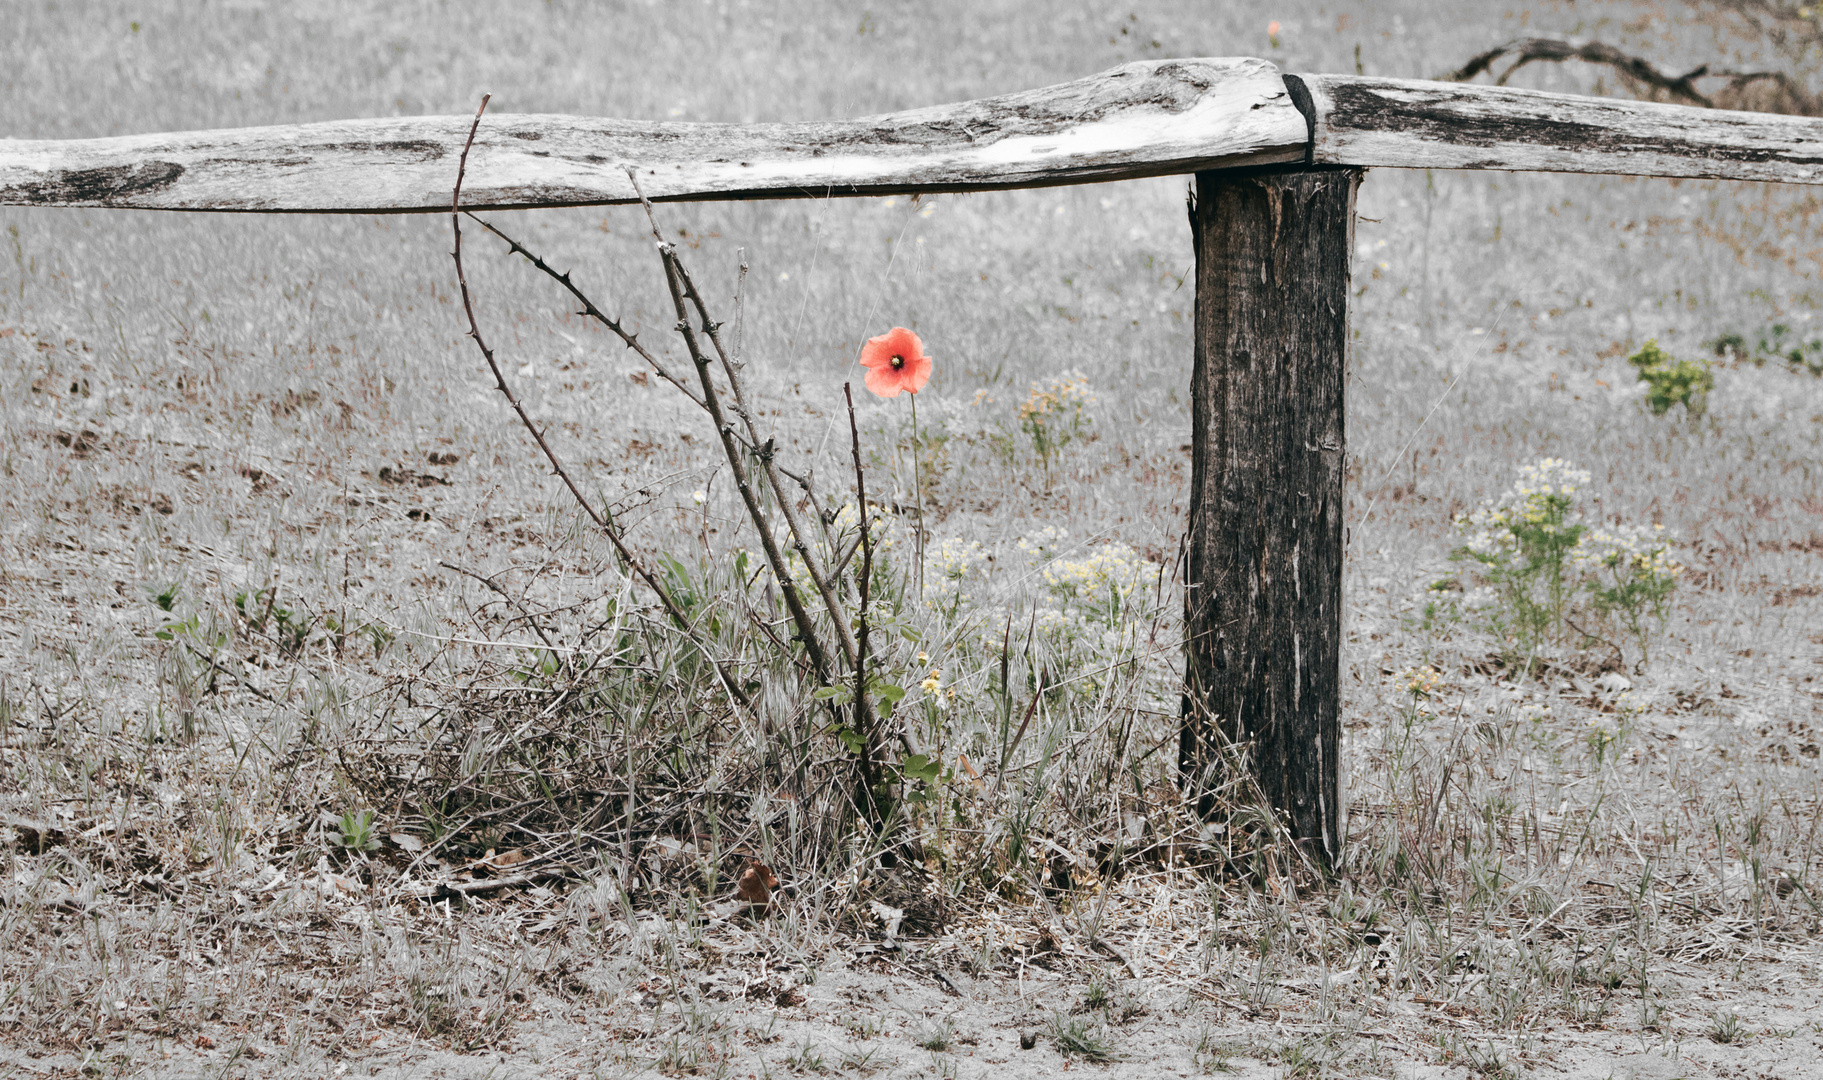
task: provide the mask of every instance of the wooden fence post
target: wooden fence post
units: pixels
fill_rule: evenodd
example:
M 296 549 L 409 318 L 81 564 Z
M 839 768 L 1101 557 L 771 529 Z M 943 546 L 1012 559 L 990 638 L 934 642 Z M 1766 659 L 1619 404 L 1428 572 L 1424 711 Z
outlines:
M 1276 171 L 1236 170 L 1197 173 L 1191 212 L 1196 258 L 1191 509 L 1188 538 L 1186 691 L 1179 752 L 1180 777 L 1205 816 L 1212 810 L 1226 745 L 1244 748 L 1265 797 L 1313 858 L 1328 867 L 1340 856 L 1338 779 L 1345 369 L 1354 205 L 1360 169 L 1319 167 Z

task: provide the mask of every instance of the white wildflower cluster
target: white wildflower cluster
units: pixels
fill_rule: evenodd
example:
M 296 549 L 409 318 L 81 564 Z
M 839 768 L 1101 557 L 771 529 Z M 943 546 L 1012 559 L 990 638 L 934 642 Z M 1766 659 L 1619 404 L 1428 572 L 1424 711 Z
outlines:
M 1042 568 L 1042 577 L 1049 591 L 1063 600 L 1098 602 L 1107 601 L 1117 606 L 1126 601 L 1137 588 L 1156 586 L 1162 567 L 1141 557 L 1128 545 L 1117 543 L 1104 543 L 1080 558 L 1056 558 Z
M 1140 651 L 1141 622 L 1152 614 L 1151 605 L 1163 568 L 1142 556 L 1129 546 L 1118 542 L 1103 543 L 1083 552 L 1043 558 L 1052 538 L 1042 534 L 1021 544 L 1047 595 L 1036 610 L 1036 630 L 1055 647 L 1078 651 L 1104 659 L 1133 657 Z
M 1499 639 L 1526 653 L 1552 642 L 1574 644 L 1586 636 L 1581 618 L 1590 615 L 1634 636 L 1644 657 L 1652 622 L 1664 622 L 1669 597 L 1683 568 L 1670 556 L 1673 540 L 1662 526 L 1587 524 L 1579 507 L 1580 496 L 1590 483 L 1590 473 L 1558 458 L 1546 458 L 1518 468 L 1518 479 L 1506 492 L 1455 522 L 1463 541 L 1457 555 L 1470 561 L 1479 580 L 1453 601 L 1447 594 L 1454 582 L 1433 584 L 1426 619 L 1475 613 Z
M 981 542 L 954 537 L 945 537 L 935 541 L 926 549 L 924 563 L 924 598 L 927 606 L 939 610 L 954 611 L 960 603 L 970 600 L 973 588 L 986 575 L 986 565 L 992 557 Z
M 1031 534 L 1019 538 L 1016 542 L 1017 549 L 1027 556 L 1028 560 L 1044 561 L 1055 557 L 1068 541 L 1068 531 L 1052 526 L 1047 526 Z
M 1572 563 L 1579 571 L 1590 572 L 1606 569 L 1630 576 L 1641 575 L 1657 579 L 1675 578 L 1683 572 L 1683 566 L 1670 557 L 1671 539 L 1664 526 L 1613 525 L 1591 528 L 1582 534 L 1572 554 Z
M 1519 479 L 1497 499 L 1484 501 L 1483 506 L 1456 521 L 1456 529 L 1465 536 L 1464 547 L 1484 560 L 1505 558 L 1520 552 L 1523 533 L 1534 530 L 1547 536 L 1560 534 L 1574 527 L 1580 516 L 1576 509 L 1577 494 L 1590 484 L 1590 473 L 1558 458 L 1544 458 L 1533 464 L 1518 467 Z
M 895 542 L 894 523 L 885 509 L 877 504 L 870 504 L 868 525 L 870 542 L 876 551 L 889 550 Z M 858 531 L 860 517 L 856 504 L 851 500 L 842 505 L 831 518 L 831 531 L 840 543 L 847 544 Z

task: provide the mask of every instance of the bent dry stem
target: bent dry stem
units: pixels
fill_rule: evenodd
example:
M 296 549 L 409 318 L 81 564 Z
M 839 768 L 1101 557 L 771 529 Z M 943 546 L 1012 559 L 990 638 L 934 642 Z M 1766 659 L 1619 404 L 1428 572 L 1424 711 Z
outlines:
M 775 463 L 776 441 L 760 437 L 741 379 L 740 361 L 729 353 L 701 295 L 674 248 L 663 240 L 651 205 L 644 206 L 658 246 L 679 334 L 697 372 L 693 389 L 583 293 L 566 273 L 559 273 L 528 248 L 485 220 L 480 223 L 509 244 L 509 254 L 521 254 L 583 304 L 583 313 L 603 324 L 709 416 L 747 515 L 758 534 L 763 552 L 818 686 L 835 686 L 840 677 L 837 660 L 854 672 L 860 690 L 851 704 L 858 743 L 852 753 L 861 777 L 859 806 L 876 831 L 884 825 L 884 807 L 877 801 L 886 790 L 880 750 L 883 727 L 865 680 L 864 658 L 837 590 L 835 575 L 822 564 Z M 613 522 L 589 504 L 505 380 L 493 353 L 480 334 L 461 261 L 460 191 L 467 155 L 460 161 L 452 206 L 457 272 L 470 329 L 502 393 L 578 503 L 613 544 L 620 557 L 656 595 L 679 629 L 692 632 L 681 604 L 630 550 Z M 802 596 L 760 497 L 759 479 L 785 522 L 787 533 L 831 622 L 836 649 L 830 649 Z M 731 695 L 747 710 L 751 704 L 722 659 L 712 661 Z M 897 734 L 908 755 L 917 745 L 903 727 Z M 485 109 L 485 99 L 470 130 L 470 145 Z M 726 400 L 714 374 L 718 367 L 728 386 Z M 750 459 L 759 463 L 758 478 L 748 466 Z M 863 572 L 871 572 L 871 556 L 864 560 Z M 794 478 L 809 490 L 808 478 Z M 708 643 L 696 641 L 708 657 Z
M 657 598 L 679 630 L 694 636 L 689 621 L 669 593 L 626 545 L 617 528 L 582 495 L 581 491 L 507 382 L 492 350 L 481 336 L 462 262 L 462 246 L 460 196 L 469 151 L 491 95 L 484 95 L 460 158 L 451 203 L 451 218 L 454 243 L 452 252 L 465 314 L 469 325 L 467 335 L 474 340 L 495 380 L 496 385 L 577 503 L 610 541 L 626 566 L 639 576 Z M 721 682 L 731 697 L 745 709 L 751 709 L 750 701 L 721 661 L 713 660 Z

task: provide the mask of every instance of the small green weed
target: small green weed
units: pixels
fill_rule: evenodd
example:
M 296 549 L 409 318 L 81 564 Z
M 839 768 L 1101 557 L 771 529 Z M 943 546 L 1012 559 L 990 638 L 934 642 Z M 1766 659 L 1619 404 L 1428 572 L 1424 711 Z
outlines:
M 1648 384 L 1646 403 L 1655 416 L 1662 416 L 1674 405 L 1683 404 L 1690 419 L 1700 418 L 1706 410 L 1707 396 L 1714 386 L 1714 376 L 1709 360 L 1677 360 L 1660 348 L 1655 340 L 1648 340 L 1640 350 L 1628 358 L 1628 363 L 1636 369 L 1638 381 Z
M 891 1062 L 882 1055 L 880 1046 L 864 1046 L 856 1044 L 844 1051 L 840 1059 L 840 1067 L 845 1071 L 865 1073 L 871 1073 L 887 1066 Z
M 1439 1039 L 1442 1063 L 1464 1066 L 1472 1073 L 1490 1080 L 1519 1080 L 1521 1073 L 1503 1050 L 1491 1042 L 1479 1044 L 1444 1033 Z
M 1094 1063 L 1108 1063 L 1121 1059 L 1116 1046 L 1104 1027 L 1081 1016 L 1073 1017 L 1054 1013 L 1051 1023 L 1051 1033 L 1058 1052 L 1067 1057 L 1079 1057 Z
M 1328 1048 L 1321 1039 L 1304 1038 L 1279 1046 L 1274 1055 L 1283 1069 L 1282 1076 L 1287 1080 L 1295 1080 L 1323 1076 L 1329 1057 Z
M 1092 975 L 1085 990 L 1082 1008 L 1086 1010 L 1103 1010 L 1107 1008 L 1111 999 L 1111 993 L 1110 988 L 1100 974 Z
M 1741 1023 L 1737 1014 L 1731 1010 L 1718 1011 L 1712 1016 L 1707 1033 L 1708 1037 L 1713 1041 L 1720 1044 L 1732 1044 L 1744 1041 L 1753 1033 Z
M 1019 408 L 1020 429 L 1027 435 L 1044 469 L 1048 484 L 1056 456 L 1063 447 L 1087 434 L 1093 422 L 1087 408 L 1096 401 L 1087 380 L 1080 372 L 1073 371 L 1042 383 L 1032 382 L 1026 401 Z
M 947 1051 L 954 1042 L 954 1033 L 953 1022 L 947 1018 L 924 1026 L 915 1040 L 917 1046 L 933 1052 Z
M 786 1058 L 786 1065 L 795 1071 L 821 1073 L 826 1071 L 825 1061 L 815 1041 L 807 1035 Z
M 1236 1071 L 1231 1060 L 1240 1053 L 1241 1045 L 1232 1041 L 1219 1039 L 1213 1030 L 1205 1023 L 1197 1031 L 1191 1054 L 1193 1066 L 1199 1071 L 1205 1074 L 1230 1073 Z
M 346 812 L 341 815 L 335 831 L 329 834 L 330 843 L 345 850 L 359 852 L 377 851 L 380 846 L 378 837 L 377 818 L 373 810 L 362 810 L 357 812 Z
M 1749 362 L 1757 367 L 1764 366 L 1769 359 L 1780 361 L 1793 371 L 1823 378 L 1823 338 L 1803 342 L 1789 325 L 1775 322 L 1763 328 L 1750 347 L 1747 336 L 1737 332 L 1725 332 L 1705 342 L 1704 346 L 1718 358 Z
M 234 597 L 234 604 L 237 612 L 245 622 L 249 631 L 270 637 L 284 656 L 296 656 L 301 652 L 315 625 L 315 620 L 289 608 L 278 606 L 276 590 L 267 587 L 251 593 L 241 592 Z

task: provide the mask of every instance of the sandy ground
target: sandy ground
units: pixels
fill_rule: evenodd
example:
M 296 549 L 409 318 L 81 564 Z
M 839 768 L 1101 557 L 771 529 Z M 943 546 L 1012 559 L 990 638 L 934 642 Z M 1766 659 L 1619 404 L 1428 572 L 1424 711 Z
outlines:
M 1114 961 L 1057 956 L 1049 967 L 1036 960 L 980 978 L 858 944 L 791 965 L 731 955 L 716 973 L 693 973 L 699 1003 L 681 1010 L 659 982 L 624 982 L 607 955 L 577 969 L 580 982 L 596 989 L 568 1000 L 534 994 L 501 1041 L 465 1052 L 440 1041 L 381 1031 L 327 1046 L 238 1044 L 227 1031 L 207 1047 L 127 1039 L 81 1057 L 10 1047 L 0 1057 L 0 1077 L 148 1076 L 540 1077 L 549 1080 L 659 1074 L 752 1078 L 805 1074 L 1023 1078 L 1065 1073 L 1117 1077 L 1228 1075 L 1239 1077 L 1358 1076 L 1446 1080 L 1528 1076 L 1599 1080 L 1741 1077 L 1798 1080 L 1823 1077 L 1823 948 L 1766 948 L 1726 971 L 1669 968 L 1659 975 L 1667 994 L 1658 1031 L 1639 1029 L 1637 997 L 1620 990 L 1605 1021 L 1578 1029 L 1554 1019 L 1523 1033 L 1491 1029 L 1472 1010 L 1435 1002 L 1419 994 L 1367 990 L 1339 1020 L 1319 1023 L 1320 978 L 1290 978 L 1278 982 L 1276 1000 L 1255 1009 L 1223 992 L 1223 979 L 1142 972 L 1138 980 Z M 1110 1060 L 1098 1062 L 1061 1050 L 1057 1028 L 1074 1022 L 1104 1036 Z M 1722 1012 L 1738 1015 L 1741 1036 L 1724 1044 L 1711 1035 Z M 1095 980 L 1109 989 L 1113 1004 L 1102 1011 L 1084 1009 L 1084 995 Z

